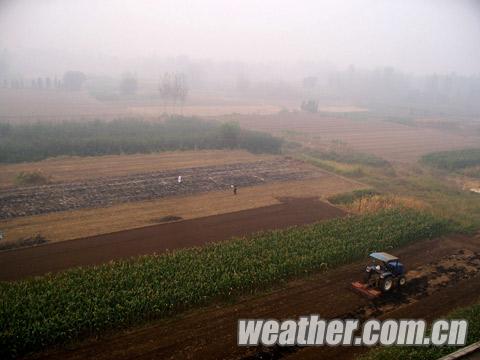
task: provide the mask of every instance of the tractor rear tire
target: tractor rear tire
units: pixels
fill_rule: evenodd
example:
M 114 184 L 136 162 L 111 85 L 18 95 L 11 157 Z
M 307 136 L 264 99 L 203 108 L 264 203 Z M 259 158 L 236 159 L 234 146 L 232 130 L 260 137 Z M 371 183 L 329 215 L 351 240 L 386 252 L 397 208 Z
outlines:
M 382 292 L 388 292 L 392 289 L 393 285 L 393 280 L 391 276 L 385 277 L 387 278 L 382 279 L 380 285 Z
M 365 272 L 363 278 L 363 282 L 368 285 L 370 281 L 371 273 L 369 272 Z

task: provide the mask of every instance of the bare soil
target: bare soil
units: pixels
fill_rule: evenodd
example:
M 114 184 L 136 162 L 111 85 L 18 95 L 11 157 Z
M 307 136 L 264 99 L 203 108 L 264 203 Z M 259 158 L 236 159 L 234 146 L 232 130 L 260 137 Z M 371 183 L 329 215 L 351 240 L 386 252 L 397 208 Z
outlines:
M 216 116 L 228 114 L 272 114 L 280 111 L 281 107 L 273 105 L 263 104 L 243 104 L 237 105 L 233 104 L 227 105 L 216 104 L 214 105 L 187 105 L 176 109 L 171 106 L 166 109 L 163 105 L 143 106 L 134 106 L 128 107 L 128 111 L 133 114 L 144 117 L 159 116 L 165 112 L 181 114 L 187 116 Z
M 215 116 L 229 114 L 269 114 L 278 112 L 283 106 L 275 102 L 267 102 L 256 99 L 244 99 L 228 97 L 221 93 L 207 94 L 202 92 L 192 91 L 187 102 L 184 106 L 165 104 L 158 94 L 157 84 L 152 83 L 148 86 L 150 90 L 144 93 L 147 84 L 142 84 L 137 98 L 122 98 L 112 101 L 100 101 L 89 95 L 87 91 L 71 92 L 54 89 L 0 89 L 0 121 L 18 122 L 88 120 L 101 119 L 112 119 L 122 117 L 144 117 L 157 118 L 166 113 L 190 116 Z
M 355 317 L 362 319 L 373 315 L 383 318 L 425 318 L 429 320 L 442 315 L 459 306 L 468 305 L 478 300 L 480 288 L 480 240 L 476 237 L 455 236 L 424 241 L 393 251 L 403 261 L 407 268 L 415 271 L 409 273 L 409 283 L 398 296 L 388 296 L 372 302 L 349 290 L 349 284 L 361 276 L 365 262 L 354 263 L 326 273 L 291 282 L 265 294 L 244 297 L 231 304 L 219 304 L 195 310 L 175 318 L 153 322 L 145 326 L 110 333 L 102 337 L 55 349 L 34 355 L 35 359 L 235 359 L 277 359 L 284 358 L 307 359 L 350 359 L 367 349 L 358 347 L 299 347 L 278 348 L 240 347 L 236 345 L 237 320 L 243 318 L 259 318 L 292 319 L 311 314 L 318 314 L 324 318 Z M 447 276 L 446 281 L 436 282 L 437 278 Z
M 32 162 L 13 164 L 0 164 L 0 187 L 10 187 L 14 185 L 15 176 L 22 172 L 39 172 L 48 177 L 51 182 L 68 182 L 106 177 L 113 177 L 167 170 L 188 168 L 202 166 L 210 166 L 273 159 L 272 155 L 257 155 L 241 150 L 199 150 L 197 151 L 180 151 L 145 154 L 121 155 L 113 155 L 82 157 L 67 156 L 51 158 L 37 162 Z
M 298 161 L 278 158 L 273 160 L 265 160 L 254 162 L 187 168 L 154 172 L 127 176 L 100 178 L 91 180 L 47 185 L 0 189 L 0 219 L 4 219 L 76 209 L 104 207 L 123 203 L 150 200 L 174 196 L 182 196 L 218 190 L 227 190 L 233 184 L 239 187 L 244 187 L 279 181 L 283 181 L 318 178 L 326 174 Z M 180 174 L 183 180 L 178 184 L 177 179 Z
M 248 210 L 184 221 L 173 222 L 86 238 L 42 245 L 36 247 L 0 252 L 0 280 L 16 280 L 31 276 L 63 270 L 71 267 L 100 264 L 112 260 L 147 254 L 160 253 L 169 250 L 202 245 L 210 242 L 226 240 L 234 236 L 241 236 L 263 230 L 284 228 L 289 226 L 306 224 L 346 215 L 344 211 L 316 199 L 307 198 L 303 199 L 284 199 L 280 204 Z
M 377 155 L 388 160 L 407 162 L 416 162 L 421 155 L 431 152 L 437 151 L 480 146 L 480 137 L 477 132 L 469 131 L 452 131 L 448 129 L 438 129 L 422 126 L 411 126 L 374 119 L 362 120 L 350 119 L 346 117 L 332 115 L 331 117 L 319 114 L 299 113 L 281 113 L 270 115 L 252 115 L 248 116 L 236 115 L 225 117 L 225 119 L 238 121 L 243 127 L 272 133 L 276 135 L 285 135 L 286 130 L 296 135 L 295 139 L 310 147 L 322 147 L 333 141 L 343 143 L 356 150 Z
M 0 89 L 0 121 L 17 121 L 15 122 L 46 120 L 67 120 L 75 117 L 79 118 L 87 116 L 100 118 L 100 117 L 119 112 L 107 103 L 102 103 L 89 96 L 86 92 L 75 92 L 61 91 L 54 89 L 44 89 L 42 90 L 25 88 L 23 89 Z
M 322 177 L 308 180 L 282 181 L 246 187 L 239 187 L 237 196 L 233 196 L 231 189 L 207 192 L 186 196 L 176 196 L 146 201 L 142 201 L 119 204 L 101 208 L 93 208 L 55 212 L 40 215 L 19 217 L 12 219 L 0 220 L 0 228 L 5 234 L 4 241 L 15 241 L 41 234 L 52 242 L 62 241 L 152 225 L 163 217 L 174 216 L 190 219 L 239 211 L 279 204 L 279 198 L 292 197 L 317 197 L 321 199 L 337 194 L 367 187 L 366 185 L 335 175 L 324 172 Z

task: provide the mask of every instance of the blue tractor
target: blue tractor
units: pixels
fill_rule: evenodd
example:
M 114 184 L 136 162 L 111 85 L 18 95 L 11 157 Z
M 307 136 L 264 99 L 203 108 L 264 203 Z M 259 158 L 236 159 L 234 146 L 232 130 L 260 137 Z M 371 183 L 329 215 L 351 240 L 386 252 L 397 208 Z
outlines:
M 389 292 L 393 289 L 402 287 L 406 284 L 405 269 L 404 265 L 400 262 L 398 258 L 390 254 L 383 252 L 375 252 L 370 254 L 370 258 L 372 259 L 372 263 L 366 267 L 363 282 L 356 282 L 352 283 L 353 288 L 363 294 L 371 298 L 379 296 L 383 293 Z

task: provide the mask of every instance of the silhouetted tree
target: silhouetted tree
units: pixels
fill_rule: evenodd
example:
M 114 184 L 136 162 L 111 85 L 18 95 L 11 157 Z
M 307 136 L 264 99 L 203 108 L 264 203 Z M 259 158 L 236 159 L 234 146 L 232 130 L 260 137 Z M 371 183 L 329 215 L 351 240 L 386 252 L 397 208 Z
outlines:
M 159 91 L 160 95 L 164 101 L 164 105 L 167 102 L 171 95 L 172 91 L 171 87 L 172 87 L 171 73 L 166 72 L 163 76 L 160 83 L 159 87 Z
M 186 81 L 185 75 L 181 73 L 165 73 L 162 78 L 159 88 L 160 95 L 164 101 L 165 107 L 169 100 L 173 103 L 174 107 L 175 107 L 179 101 L 182 107 L 186 100 L 188 93 L 188 87 Z
M 81 90 L 82 86 L 86 79 L 86 77 L 84 73 L 79 71 L 68 71 L 64 74 L 63 79 L 63 86 L 66 90 L 73 91 L 77 91 Z
M 120 85 L 120 92 L 125 95 L 132 95 L 136 93 L 138 85 L 137 80 L 134 75 L 129 73 L 125 73 L 122 78 Z
M 181 74 L 175 74 L 174 93 L 175 104 L 178 100 L 180 102 L 181 106 L 183 106 L 186 100 L 188 93 L 188 87 L 187 87 L 185 75 L 183 73 Z
M 305 101 L 303 101 L 301 105 L 301 110 L 304 111 L 313 113 L 317 113 L 318 111 L 318 101 L 310 99 L 311 100 Z

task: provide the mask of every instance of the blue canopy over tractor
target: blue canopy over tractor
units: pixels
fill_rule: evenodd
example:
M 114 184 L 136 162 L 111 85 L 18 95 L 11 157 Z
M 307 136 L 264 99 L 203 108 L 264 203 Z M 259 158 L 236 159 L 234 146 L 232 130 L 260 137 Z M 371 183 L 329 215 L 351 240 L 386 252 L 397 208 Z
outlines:
M 377 260 L 387 263 L 391 261 L 395 261 L 399 259 L 398 258 L 390 254 L 383 252 L 375 252 L 370 254 L 370 257 Z
M 396 256 L 383 252 L 372 252 L 369 257 L 380 262 L 383 264 L 379 264 L 374 261 L 373 264 L 366 266 L 364 274 L 364 282 L 356 281 L 351 284 L 354 290 L 371 299 L 378 297 L 383 293 L 388 292 L 395 288 L 403 287 L 406 283 L 405 270 L 404 266 Z

